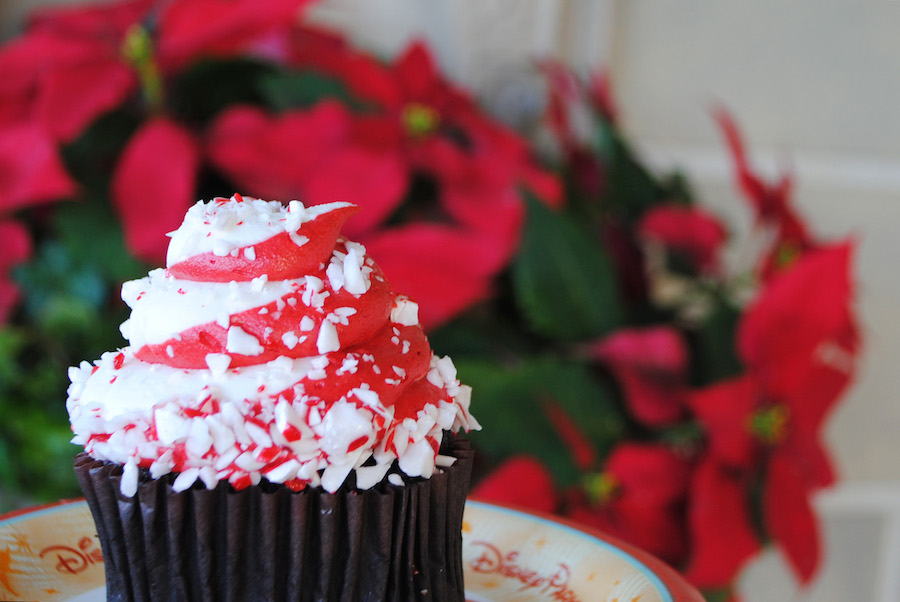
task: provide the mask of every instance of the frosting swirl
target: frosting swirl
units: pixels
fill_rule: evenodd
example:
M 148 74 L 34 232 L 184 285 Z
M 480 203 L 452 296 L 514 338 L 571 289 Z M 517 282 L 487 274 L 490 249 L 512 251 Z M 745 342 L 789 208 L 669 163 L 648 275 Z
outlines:
M 438 454 L 444 430 L 481 428 L 469 412 L 470 389 L 459 383 L 451 359 L 434 356 L 418 320 L 416 303 L 395 294 L 363 246 L 338 236 L 341 226 L 358 208 L 346 202 L 307 207 L 295 200 L 287 205 L 237 196 L 193 205 L 180 228 L 171 234 L 166 269 L 152 270 L 147 277 L 123 284 L 122 297 L 133 311 L 120 329 L 130 345 L 69 370 L 68 408 L 75 442 L 94 458 L 124 465 L 122 493 L 131 497 L 137 489 L 138 468 L 147 468 L 154 479 L 177 472 L 172 488 L 183 491 L 200 479 L 209 489 L 225 479 L 238 489 L 266 480 L 299 490 L 309 485 L 336 492 L 353 470 L 357 488 L 369 488 L 385 479 L 402 482 L 391 466 L 410 477 L 430 477 L 437 467 L 453 461 Z

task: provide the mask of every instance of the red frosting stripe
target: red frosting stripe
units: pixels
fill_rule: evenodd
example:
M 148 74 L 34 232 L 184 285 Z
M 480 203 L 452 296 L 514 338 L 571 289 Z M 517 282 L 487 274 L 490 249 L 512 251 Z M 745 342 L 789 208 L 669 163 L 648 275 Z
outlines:
M 335 328 L 343 349 L 364 341 L 376 334 L 390 317 L 394 294 L 376 266 L 373 266 L 370 290 L 360 298 L 342 289 L 334 293 L 323 269 L 313 275 L 323 280 L 324 290 L 330 292 L 320 310 L 305 305 L 302 300 L 304 289 L 300 288 L 275 302 L 231 315 L 228 326 L 237 326 L 257 339 L 264 348 L 262 354 L 250 356 L 226 352 L 227 329 L 216 322 L 209 322 L 183 331 L 163 343 L 143 346 L 135 352 L 136 357 L 144 361 L 188 369 L 202 369 L 207 367 L 205 355 L 213 353 L 230 355 L 232 368 L 269 362 L 280 356 L 298 358 L 318 355 L 317 340 L 323 322 L 329 314 L 340 308 L 352 308 L 356 312 L 346 318 L 348 324 L 336 323 Z M 309 331 L 300 331 L 299 326 L 306 316 L 313 323 Z M 296 341 L 292 347 L 286 343 Z
M 254 260 L 247 259 L 244 250 L 249 247 L 241 247 L 235 255 L 218 256 L 211 252 L 196 255 L 174 264 L 167 269 L 169 274 L 182 280 L 213 282 L 248 281 L 265 274 L 271 280 L 295 279 L 307 274 L 319 271 L 320 265 L 329 259 L 341 228 L 348 218 L 360 210 L 358 206 L 346 205 L 332 210 L 302 224 L 295 234 L 310 239 L 305 244 L 298 246 L 287 232 L 281 233 L 265 241 L 252 245 L 255 256 Z
M 307 377 L 301 380 L 305 394 L 324 401 L 329 405 L 347 395 L 354 389 L 367 388 L 377 393 L 382 404 L 387 407 L 391 406 L 413 382 L 423 378 L 429 369 L 431 357 L 431 349 L 422 329 L 417 326 L 399 326 L 389 323 L 368 341 L 349 349 L 326 354 L 329 361 L 324 378 L 311 379 Z M 344 360 L 349 357 L 358 360 L 355 371 L 349 372 L 344 369 Z M 393 366 L 402 367 L 404 374 L 400 375 L 393 370 Z M 417 400 L 419 411 L 426 401 Z M 367 361 L 364 356 L 372 357 L 375 361 Z M 395 329 L 399 331 L 399 335 L 395 335 Z

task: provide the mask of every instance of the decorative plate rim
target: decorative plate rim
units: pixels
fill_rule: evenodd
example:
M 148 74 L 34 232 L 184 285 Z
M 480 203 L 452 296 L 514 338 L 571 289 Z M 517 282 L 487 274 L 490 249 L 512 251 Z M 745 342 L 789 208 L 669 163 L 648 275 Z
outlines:
M 485 501 L 475 497 L 468 497 L 466 503 L 489 509 L 507 512 L 526 520 L 542 522 L 560 529 L 571 535 L 595 541 L 605 549 L 633 564 L 647 575 L 662 595 L 668 596 L 667 602 L 706 602 L 699 591 L 689 584 L 681 574 L 660 559 L 633 545 L 601 531 L 562 517 L 513 505 Z
M 631 564 L 651 582 L 663 598 L 663 602 L 704 602 L 704 598 L 679 573 L 662 561 L 647 552 L 619 539 L 597 530 L 561 517 L 516 506 L 485 501 L 475 497 L 469 497 L 466 502 L 467 506 L 494 512 L 506 513 L 516 519 L 545 525 L 566 535 L 585 539 Z M 86 504 L 85 498 L 70 498 L 15 510 L 0 515 L 0 527 L 38 516 L 49 511 L 58 511 L 69 505 Z

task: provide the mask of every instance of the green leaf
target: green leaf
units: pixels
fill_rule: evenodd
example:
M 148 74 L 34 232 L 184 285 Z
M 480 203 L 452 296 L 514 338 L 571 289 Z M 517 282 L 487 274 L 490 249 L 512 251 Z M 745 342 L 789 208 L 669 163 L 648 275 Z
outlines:
M 0 399 L 9 390 L 20 375 L 17 364 L 17 358 L 25 344 L 25 338 L 23 334 L 20 330 L 9 327 L 4 327 L 0 329 Z
M 122 227 L 109 205 L 98 198 L 90 198 L 80 202 L 57 205 L 54 217 L 54 224 L 60 241 L 69 257 L 77 264 L 92 266 L 105 279 L 117 286 L 119 282 L 137 278 L 146 274 L 146 267 L 132 256 L 125 248 L 122 232 Z
M 742 372 L 742 364 L 736 353 L 735 337 L 741 313 L 738 308 L 724 300 L 718 300 L 710 313 L 697 329 L 691 333 L 690 342 L 693 349 L 692 356 L 698 360 L 692 363 L 691 381 L 694 386 L 704 386 L 726 378 L 736 376 Z
M 613 138 L 607 168 L 607 194 L 604 200 L 616 212 L 631 220 L 637 219 L 650 207 L 666 196 L 658 181 L 639 160 L 625 139 L 618 135 Z
M 527 194 L 528 216 L 521 247 L 513 266 L 513 284 L 516 300 L 530 327 L 537 334 L 556 340 L 581 340 L 595 337 L 611 330 L 621 323 L 622 310 L 613 266 L 600 242 L 566 213 L 552 211 Z
M 105 114 L 96 119 L 77 139 L 62 147 L 61 152 L 65 165 L 72 176 L 83 186 L 94 195 L 105 195 L 110 177 L 125 145 L 140 124 L 140 117 L 125 110 L 117 110 Z
M 197 62 L 180 74 L 174 81 L 169 93 L 169 102 L 172 112 L 179 120 L 200 128 L 225 108 L 241 104 L 264 105 L 266 100 L 259 86 L 259 82 L 265 77 L 279 71 L 279 67 L 273 63 L 245 58 L 233 59 L 208 59 Z
M 330 99 L 335 99 L 355 109 L 362 109 L 363 105 L 352 96 L 343 82 L 337 78 L 309 71 L 287 72 L 282 71 L 269 74 L 259 80 L 259 88 L 269 107 L 276 111 L 311 107 L 321 100 Z
M 680 202 L 688 206 L 693 204 L 695 196 L 691 183 L 683 172 L 675 171 L 664 178 L 661 184 L 664 196 L 676 202 Z
M 580 479 L 581 472 L 560 432 L 552 425 L 547 412 L 547 404 L 558 404 L 596 450 L 598 463 L 621 434 L 623 422 L 606 387 L 593 377 L 588 367 L 582 364 L 551 359 L 533 358 L 511 366 L 488 360 L 456 360 L 460 379 L 473 387 L 473 413 L 482 425 L 484 430 L 470 434 L 473 443 L 495 462 L 515 454 L 527 454 L 538 457 L 551 471 L 560 487 L 575 485 Z

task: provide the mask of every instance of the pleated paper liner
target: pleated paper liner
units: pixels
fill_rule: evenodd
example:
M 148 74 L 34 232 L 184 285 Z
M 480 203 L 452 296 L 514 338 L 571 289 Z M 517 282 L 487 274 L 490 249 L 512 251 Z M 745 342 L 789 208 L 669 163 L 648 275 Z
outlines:
M 81 454 L 75 458 L 75 470 L 97 527 L 105 562 L 108 600 L 137 601 L 187 600 L 232 601 L 256 600 L 343 601 L 464 601 L 461 524 L 474 454 L 467 440 L 447 435 L 452 440 L 446 453 L 458 461 L 427 479 L 407 479 L 403 487 L 384 482 L 366 491 L 346 486 L 332 494 L 310 486 L 300 492 L 266 482 L 236 492 L 226 482 L 209 491 L 199 485 L 180 493 L 171 490 L 172 475 L 155 481 L 143 472 L 136 496 L 125 498 L 119 491 L 122 467 Z

